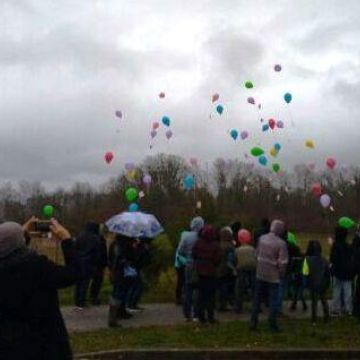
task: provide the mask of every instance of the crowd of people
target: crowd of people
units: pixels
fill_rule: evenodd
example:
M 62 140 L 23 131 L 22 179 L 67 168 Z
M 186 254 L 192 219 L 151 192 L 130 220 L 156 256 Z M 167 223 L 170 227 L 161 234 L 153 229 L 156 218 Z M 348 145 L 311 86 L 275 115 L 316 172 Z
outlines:
M 311 318 L 314 323 L 318 320 L 317 304 L 320 299 L 323 309 L 323 317 L 326 322 L 332 316 L 360 316 L 360 233 L 356 230 L 352 243 L 348 242 L 348 230 L 339 226 L 335 230 L 329 260 L 323 254 L 321 242 L 315 239 L 309 240 L 305 253 L 301 252 L 294 235 L 287 231 L 285 223 L 279 220 L 262 220 L 261 225 L 251 233 L 242 227 L 240 221 L 219 229 L 204 221 L 201 217 L 196 217 L 191 221 L 189 230 L 182 232 L 175 256 L 177 275 L 176 299 L 178 305 L 182 304 L 185 321 L 197 321 L 203 324 L 217 322 L 214 312 L 232 310 L 239 314 L 250 310 L 250 328 L 256 331 L 260 312 L 268 308 L 268 321 L 271 332 L 279 332 L 278 319 L 283 310 L 285 297 L 289 299 L 289 310 L 295 311 L 300 300 L 303 311 L 307 311 L 307 296 L 311 301 Z M 56 264 L 29 248 L 31 227 L 39 219 L 33 218 L 22 226 L 13 222 L 0 223 L 0 283 L 4 291 L 0 291 L 0 359 L 72 359 L 71 350 L 65 325 L 60 310 L 57 289 L 75 285 L 74 301 L 78 312 L 85 307 L 88 290 L 93 305 L 100 305 L 99 296 L 106 266 L 108 267 L 112 286 L 109 308 L 108 326 L 113 327 L 121 326 L 118 320 L 131 318 L 134 311 L 141 310 L 138 304 L 143 290 L 142 270 L 150 260 L 150 239 L 139 239 L 117 235 L 108 248 L 97 223 L 88 223 L 83 231 L 75 238 L 53 218 L 50 223 L 50 233 L 61 243 L 65 264 L 61 265 Z M 331 311 L 328 304 L 331 287 L 332 292 Z M 252 307 L 246 309 L 248 302 Z
M 200 217 L 196 217 L 191 221 L 189 230 L 182 232 L 175 256 L 175 266 L 177 273 L 176 303 L 183 306 L 183 313 L 186 321 L 194 321 L 216 323 L 215 311 L 227 311 L 232 310 L 238 313 L 244 312 L 244 301 L 248 300 L 251 305 L 251 329 L 255 330 L 258 325 L 258 318 L 262 306 L 268 307 L 270 331 L 279 332 L 277 317 L 283 313 L 284 298 L 289 300 L 289 311 L 295 311 L 299 301 L 305 313 L 308 309 L 305 295 L 311 300 L 311 320 L 315 323 L 318 318 L 318 300 L 322 304 L 324 321 L 329 321 L 331 316 L 352 315 L 360 317 L 360 234 L 356 231 L 352 244 L 348 242 L 348 230 L 339 226 L 335 228 L 334 240 L 330 241 L 331 250 L 329 260 L 324 256 L 321 241 L 311 238 L 303 254 L 293 234 L 288 232 L 285 223 L 279 220 L 270 221 L 263 218 L 259 227 L 253 231 L 253 235 L 247 230 L 242 228 L 240 221 L 219 229 L 208 224 Z M 332 286 L 331 310 L 328 300 Z

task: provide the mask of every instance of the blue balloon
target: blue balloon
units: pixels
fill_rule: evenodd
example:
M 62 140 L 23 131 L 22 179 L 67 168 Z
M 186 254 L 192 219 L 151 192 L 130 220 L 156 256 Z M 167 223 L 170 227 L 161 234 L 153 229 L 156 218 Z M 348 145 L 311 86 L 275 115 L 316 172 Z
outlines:
M 292 100 L 292 96 L 291 93 L 286 93 L 284 96 L 284 98 L 285 102 L 289 104 Z
M 131 203 L 129 206 L 129 212 L 137 212 L 139 209 L 139 207 L 137 203 Z
M 237 139 L 238 135 L 238 131 L 234 129 L 233 128 L 230 132 L 231 137 L 235 140 Z
M 259 160 L 258 160 L 261 165 L 266 166 L 268 161 L 266 157 L 263 155 L 259 157 Z
M 223 105 L 218 105 L 216 108 L 216 110 L 220 116 L 222 114 L 224 109 Z
M 195 182 L 194 178 L 192 174 L 190 174 L 186 176 L 184 180 L 184 185 L 185 189 L 190 190 L 194 187 Z
M 274 148 L 276 151 L 280 151 L 281 147 L 282 146 L 278 143 L 277 142 L 274 146 Z
M 269 125 L 267 124 L 263 124 L 262 129 L 263 132 L 265 132 L 269 130 Z
M 170 118 L 167 116 L 163 116 L 162 121 L 163 124 L 168 127 L 170 126 Z

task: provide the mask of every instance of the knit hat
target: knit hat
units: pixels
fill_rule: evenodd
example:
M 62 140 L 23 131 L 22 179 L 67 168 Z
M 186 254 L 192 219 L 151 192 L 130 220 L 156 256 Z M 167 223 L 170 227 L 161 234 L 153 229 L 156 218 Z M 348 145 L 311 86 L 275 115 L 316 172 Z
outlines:
M 199 234 L 201 238 L 206 240 L 209 241 L 215 241 L 217 238 L 217 232 L 214 226 L 210 225 L 205 225 L 200 232 L 200 234 Z
M 274 234 L 278 236 L 282 235 L 284 233 L 285 229 L 285 223 L 283 221 L 279 220 L 274 220 L 273 222 L 272 220 L 270 231 Z
M 220 231 L 220 240 L 222 241 L 231 242 L 233 239 L 233 232 L 231 228 L 232 227 L 226 226 L 228 227 L 223 227 Z
M 193 231 L 199 232 L 204 226 L 204 220 L 201 216 L 193 218 L 190 224 L 190 229 Z
M 21 225 L 17 223 L 13 222 L 6 222 L 0 225 L 0 259 L 4 258 L 10 254 L 14 251 L 20 248 L 25 247 L 25 239 L 23 230 Z

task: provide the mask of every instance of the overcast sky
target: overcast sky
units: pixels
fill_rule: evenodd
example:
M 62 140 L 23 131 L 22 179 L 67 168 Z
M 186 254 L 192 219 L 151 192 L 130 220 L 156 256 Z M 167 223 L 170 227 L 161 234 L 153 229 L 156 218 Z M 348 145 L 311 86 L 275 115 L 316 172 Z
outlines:
M 282 147 L 278 160 L 283 168 L 290 169 L 294 164 L 316 161 L 320 168 L 328 156 L 334 156 L 340 164 L 358 164 L 360 151 L 360 112 L 358 104 L 360 96 L 360 2 L 356 0 L 251 1 L 185 0 L 106 0 L 102 1 L 72 0 L 0 0 L 0 181 L 40 180 L 47 186 L 68 185 L 78 180 L 97 184 L 120 172 L 127 161 L 139 161 L 145 156 L 162 152 L 197 157 L 201 163 L 220 157 L 242 159 L 252 146 L 259 144 L 269 151 L 274 142 L 280 142 Z M 165 137 L 165 129 L 161 127 L 150 150 L 149 145 L 149 130 L 152 122 L 160 120 L 163 115 L 170 116 L 173 135 L 169 142 Z M 266 119 L 273 118 L 285 121 L 285 129 L 266 133 L 261 132 L 260 116 Z M 217 115 L 210 96 L 217 92 L 225 109 L 222 116 Z M 232 129 L 250 132 L 249 139 L 233 141 L 228 132 Z M 115 159 L 111 167 L 104 164 L 103 155 L 108 150 L 114 151 Z M 262 111 L 245 101 L 249 95 L 262 104 Z M 308 151 L 303 144 L 306 139 L 313 139 L 317 149 Z M 283 100 L 284 92 L 291 92 L 294 100 L 287 106 Z M 255 86 L 252 90 L 244 89 L 243 82 L 251 79 Z M 272 69 L 277 62 L 284 69 L 279 73 Z M 123 111 L 123 119 L 115 118 L 115 110 Z M 166 99 L 159 99 L 158 94 L 165 91 Z

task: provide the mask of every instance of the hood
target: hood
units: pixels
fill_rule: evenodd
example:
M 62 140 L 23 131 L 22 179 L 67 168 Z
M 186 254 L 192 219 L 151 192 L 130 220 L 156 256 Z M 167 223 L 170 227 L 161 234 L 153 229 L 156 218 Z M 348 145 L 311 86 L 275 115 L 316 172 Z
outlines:
M 283 221 L 279 220 L 275 220 L 273 221 L 272 221 L 270 230 L 271 232 L 271 233 L 275 234 L 275 235 L 280 237 L 284 233 L 285 229 L 285 223 Z
M 6 257 L 16 250 L 25 247 L 25 239 L 23 230 L 21 225 L 17 223 L 13 222 L 6 222 L 0 225 L 0 259 Z
M 197 217 L 193 218 L 190 224 L 190 228 L 192 232 L 193 231 L 199 232 L 204 226 L 204 219 L 201 217 Z
M 220 231 L 220 241 L 223 242 L 232 242 L 233 238 L 233 232 L 231 228 L 229 227 L 223 227 Z

